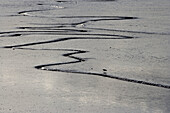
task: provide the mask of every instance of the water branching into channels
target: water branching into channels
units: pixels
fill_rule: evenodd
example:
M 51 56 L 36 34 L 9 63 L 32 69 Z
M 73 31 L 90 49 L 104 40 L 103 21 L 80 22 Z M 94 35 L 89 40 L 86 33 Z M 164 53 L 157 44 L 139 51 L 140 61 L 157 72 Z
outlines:
M 13 16 L 25 16 L 41 18 L 48 18 L 69 19 L 82 19 L 82 21 L 73 23 L 33 23 L 31 24 L 38 25 L 38 27 L 28 26 L 30 27 L 24 26 L 26 27 L 17 27 L 16 30 L 3 32 L 0 32 L 0 37 L 21 37 L 27 35 L 50 35 L 59 36 L 61 35 L 66 37 L 58 38 L 51 40 L 44 41 L 40 41 L 29 43 L 20 44 L 4 46 L 0 48 L 6 48 L 19 49 L 37 51 L 63 51 L 67 52 L 61 56 L 68 58 L 73 60 L 68 62 L 63 62 L 48 64 L 44 64 L 35 66 L 36 69 L 48 71 L 55 71 L 59 72 L 72 73 L 88 75 L 92 75 L 110 78 L 119 80 L 127 82 L 135 83 L 144 85 L 153 86 L 170 89 L 170 85 L 159 84 L 145 81 L 121 77 L 104 73 L 97 73 L 78 70 L 65 69 L 59 68 L 50 68 L 50 66 L 54 66 L 58 67 L 64 65 L 77 64 L 82 62 L 86 62 L 88 59 L 75 56 L 78 54 L 83 54 L 91 51 L 86 50 L 74 49 L 38 49 L 32 48 L 29 46 L 47 44 L 57 43 L 61 43 L 65 41 L 76 40 L 129 40 L 133 40 L 140 37 L 127 36 L 125 35 L 119 35 L 111 33 L 109 33 L 110 31 L 131 33 L 148 34 L 169 35 L 169 34 L 164 33 L 144 32 L 136 31 L 122 30 L 118 30 L 102 28 L 91 28 L 87 26 L 86 25 L 86 24 L 91 23 L 93 23 L 101 21 L 114 21 L 131 20 L 138 19 L 137 17 L 115 16 L 63 16 L 53 17 L 39 16 L 35 15 L 37 11 L 38 12 L 53 10 L 53 9 L 46 9 L 41 10 L 31 10 L 21 11 L 19 12 L 15 15 L 10 15 Z M 62 2 L 63 3 L 68 1 L 56 1 L 58 2 Z M 100 33 L 96 33 L 96 31 L 100 31 Z M 107 1 L 112 1 L 110 0 L 104 0 Z M 36 4 L 39 5 L 44 5 L 42 4 Z M 84 26 L 82 27 L 77 27 L 79 26 Z M 94 2 L 97 0 L 93 0 Z M 101 1 L 103 0 L 98 0 Z

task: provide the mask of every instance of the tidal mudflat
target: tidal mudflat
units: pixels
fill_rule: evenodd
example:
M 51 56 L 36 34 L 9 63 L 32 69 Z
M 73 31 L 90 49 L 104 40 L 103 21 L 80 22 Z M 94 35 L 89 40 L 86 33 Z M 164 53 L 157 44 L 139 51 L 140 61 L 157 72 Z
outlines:
M 100 0 L 36 0 L 32 1 L 28 0 L 7 0 L 0 3 L 0 65 L 0 113 L 50 113 L 71 113 L 79 112 L 90 113 L 100 112 L 105 113 L 166 113 L 170 112 L 169 106 L 170 100 L 170 46 L 169 42 L 170 32 L 170 17 L 169 13 L 170 9 L 170 2 L 166 0 Z

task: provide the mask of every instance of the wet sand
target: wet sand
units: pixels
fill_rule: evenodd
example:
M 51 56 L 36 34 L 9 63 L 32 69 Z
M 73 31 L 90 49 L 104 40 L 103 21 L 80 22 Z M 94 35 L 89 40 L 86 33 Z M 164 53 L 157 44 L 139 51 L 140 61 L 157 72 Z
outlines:
M 73 112 L 96 113 L 100 112 L 105 113 L 126 113 L 167 113 L 170 111 L 169 107 L 170 99 L 170 47 L 169 43 L 170 31 L 170 19 L 169 10 L 170 2 L 167 0 L 157 0 L 154 2 L 151 0 L 138 1 L 134 0 L 87 0 L 53 1 L 37 0 L 33 1 L 25 0 L 7 0 L 0 3 L 0 19 L 1 23 L 0 30 L 0 98 L 0 113 L 44 113 Z

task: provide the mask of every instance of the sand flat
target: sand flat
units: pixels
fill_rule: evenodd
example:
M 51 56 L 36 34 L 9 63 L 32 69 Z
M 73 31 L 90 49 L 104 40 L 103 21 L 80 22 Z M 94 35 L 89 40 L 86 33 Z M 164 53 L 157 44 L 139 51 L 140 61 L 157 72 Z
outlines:
M 0 98 L 0 113 L 77 113 L 160 113 L 169 113 L 170 93 L 170 46 L 169 42 L 170 32 L 170 17 L 169 13 L 170 9 L 170 2 L 166 0 L 110 0 L 43 0 L 40 1 L 36 0 L 32 1 L 28 0 L 8 0 L 1 1 L 0 8 Z

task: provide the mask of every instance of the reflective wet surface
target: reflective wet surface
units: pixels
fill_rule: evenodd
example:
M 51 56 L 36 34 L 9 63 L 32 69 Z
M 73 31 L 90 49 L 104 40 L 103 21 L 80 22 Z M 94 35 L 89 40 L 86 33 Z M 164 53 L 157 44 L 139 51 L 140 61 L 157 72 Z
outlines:
M 169 43 L 170 29 L 169 19 L 170 19 L 169 10 L 170 2 L 167 0 L 153 2 L 153 0 L 135 1 L 137 0 L 69 0 L 63 0 L 59 1 L 55 0 L 36 0 L 32 1 L 26 0 L 8 0 L 0 2 L 0 19 L 1 23 L 0 32 L 0 98 L 0 112 L 5 113 L 45 113 L 49 112 L 53 113 L 60 112 L 87 112 L 93 113 L 104 112 L 111 113 L 115 112 L 126 113 L 167 113 L 170 111 L 169 107 L 170 99 L 170 78 L 169 74 L 170 62 L 170 47 Z

